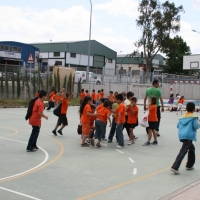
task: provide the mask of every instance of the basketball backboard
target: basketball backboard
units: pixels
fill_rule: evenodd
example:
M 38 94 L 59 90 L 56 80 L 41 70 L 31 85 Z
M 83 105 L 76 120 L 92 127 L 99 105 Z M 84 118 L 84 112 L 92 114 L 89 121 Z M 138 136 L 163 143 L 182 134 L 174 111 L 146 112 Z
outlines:
M 200 69 L 200 54 L 195 54 L 193 55 L 189 55 L 183 56 L 183 70 L 196 70 Z

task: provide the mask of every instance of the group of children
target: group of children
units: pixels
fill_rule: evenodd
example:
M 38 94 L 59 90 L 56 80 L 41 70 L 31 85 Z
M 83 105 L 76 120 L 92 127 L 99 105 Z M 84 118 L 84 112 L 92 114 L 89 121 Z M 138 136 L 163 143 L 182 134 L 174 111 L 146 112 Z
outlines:
M 116 132 L 116 137 L 118 144 L 115 148 L 124 148 L 124 142 L 123 129 L 125 128 L 127 132 L 129 138 L 128 145 L 132 145 L 137 138 L 134 134 L 133 130 L 138 126 L 138 114 L 139 110 L 137 105 L 137 99 L 132 92 L 117 94 L 114 96 L 111 90 L 107 98 L 100 98 L 98 102 L 98 106 L 96 107 L 97 104 L 94 104 L 94 99 L 88 95 L 86 95 L 81 102 L 80 109 L 80 119 L 82 126 L 82 141 L 81 146 L 86 147 L 90 146 L 90 141 L 93 147 L 96 139 L 99 141 L 96 144 L 97 147 L 101 147 L 100 143 L 102 140 L 107 141 L 105 135 L 106 131 L 107 121 L 109 122 L 110 132 L 108 138 L 108 143 L 112 143 L 113 138 Z M 157 115 L 156 98 L 152 97 L 149 102 L 148 108 L 149 112 L 148 141 L 144 143 L 144 147 L 149 145 L 153 134 L 155 140 L 150 144 L 156 145 L 158 144 L 157 139 L 157 135 L 155 130 L 157 125 L 158 120 Z M 86 138 L 88 142 L 86 144 Z M 112 123 L 111 120 L 111 115 L 112 117 Z
M 184 96 L 180 96 L 179 94 L 176 94 L 176 101 L 177 99 L 176 106 L 176 114 L 178 115 L 179 110 L 180 111 L 182 115 L 182 113 L 184 100 Z M 174 98 L 174 94 L 170 94 L 169 101 L 168 102 L 170 106 L 170 111 L 171 113 L 174 109 L 174 103 L 175 99 Z

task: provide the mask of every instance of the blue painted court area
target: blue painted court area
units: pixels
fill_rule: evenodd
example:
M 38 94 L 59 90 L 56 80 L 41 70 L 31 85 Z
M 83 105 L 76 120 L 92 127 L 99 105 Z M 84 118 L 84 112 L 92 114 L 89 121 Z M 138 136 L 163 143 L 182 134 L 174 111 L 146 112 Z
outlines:
M 189 102 L 193 102 L 196 106 L 200 106 L 200 100 L 184 100 L 186 101 L 182 104 L 185 105 Z M 169 105 L 168 100 L 165 99 L 164 101 L 164 105 Z M 176 102 L 175 100 L 174 105 L 176 105 L 177 100 Z

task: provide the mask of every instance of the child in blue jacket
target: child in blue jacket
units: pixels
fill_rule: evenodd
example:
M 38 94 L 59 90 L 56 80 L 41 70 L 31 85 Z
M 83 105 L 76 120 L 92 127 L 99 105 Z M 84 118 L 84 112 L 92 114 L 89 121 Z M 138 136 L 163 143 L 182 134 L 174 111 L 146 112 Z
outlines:
M 192 102 L 188 102 L 186 106 L 186 111 L 188 112 L 184 115 L 182 117 L 179 121 L 177 125 L 177 127 L 179 130 L 178 132 L 179 140 L 183 143 L 179 153 L 174 163 L 171 168 L 171 171 L 175 173 L 176 174 L 180 174 L 178 170 L 180 166 L 182 161 L 188 151 L 188 160 L 186 164 L 186 168 L 187 170 L 191 170 L 195 168 L 193 166 L 195 162 L 195 147 L 192 142 L 194 141 L 192 140 L 196 141 L 196 130 L 200 127 L 198 119 L 193 113 L 195 110 L 195 104 Z

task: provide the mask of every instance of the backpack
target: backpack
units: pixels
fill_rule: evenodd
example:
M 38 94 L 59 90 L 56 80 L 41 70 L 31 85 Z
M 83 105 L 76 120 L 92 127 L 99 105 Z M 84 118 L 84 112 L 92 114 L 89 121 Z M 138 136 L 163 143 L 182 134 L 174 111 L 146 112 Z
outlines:
M 37 97 L 36 97 L 30 101 L 28 105 L 27 113 L 25 117 L 25 120 L 28 120 L 32 114 L 33 107 L 35 103 L 35 101 L 39 98 Z

